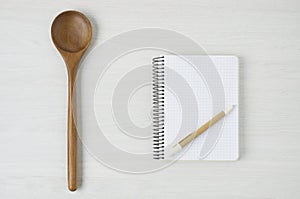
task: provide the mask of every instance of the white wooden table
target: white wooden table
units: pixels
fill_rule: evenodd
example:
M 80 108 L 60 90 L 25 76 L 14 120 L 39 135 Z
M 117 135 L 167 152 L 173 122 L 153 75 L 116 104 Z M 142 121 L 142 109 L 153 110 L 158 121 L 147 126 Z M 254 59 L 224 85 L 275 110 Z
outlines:
M 300 91 L 300 37 L 300 2 L 295 0 L 238 1 L 234 0 L 223 1 L 219 0 L 189 1 L 170 0 L 156 1 L 135 0 L 123 1 L 37 1 L 29 0 L 21 1 L 1 1 L 0 14 L 0 150 L 0 198 L 159 198 L 300 198 L 300 121 Z M 52 44 L 49 33 L 51 21 L 60 12 L 67 9 L 74 9 L 82 11 L 89 17 L 96 28 L 91 49 L 100 43 L 121 32 L 144 27 L 158 27 L 177 31 L 193 39 L 203 46 L 209 54 L 236 54 L 241 60 L 240 75 L 240 125 L 240 143 L 241 159 L 236 162 L 179 162 L 166 169 L 146 175 L 136 175 L 120 173 L 102 165 L 91 157 L 84 149 L 80 149 L 80 189 L 73 194 L 68 191 L 66 185 L 66 73 L 62 61 Z

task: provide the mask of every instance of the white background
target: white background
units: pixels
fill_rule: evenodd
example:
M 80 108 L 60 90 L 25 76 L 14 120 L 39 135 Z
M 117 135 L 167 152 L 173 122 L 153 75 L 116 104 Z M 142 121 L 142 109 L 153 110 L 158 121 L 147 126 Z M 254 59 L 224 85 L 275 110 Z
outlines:
M 0 8 L 0 155 L 0 198 L 155 198 L 299 198 L 300 172 L 300 105 L 300 77 L 300 25 L 300 5 L 298 0 L 257 0 L 247 1 L 229 0 L 179 1 L 175 0 L 149 1 L 132 0 L 124 1 L 64 1 L 2 0 Z M 79 149 L 81 185 L 76 193 L 69 193 L 66 186 L 66 73 L 62 60 L 52 44 L 49 31 L 52 20 L 60 12 L 66 9 L 74 9 L 82 11 L 93 21 L 94 37 L 90 50 L 100 43 L 121 32 L 144 27 L 158 27 L 177 31 L 197 41 L 210 54 L 232 54 L 240 57 L 240 145 L 241 159 L 236 162 L 179 162 L 164 170 L 155 173 L 143 175 L 133 175 L 116 172 L 102 165 L 95 160 L 83 149 Z

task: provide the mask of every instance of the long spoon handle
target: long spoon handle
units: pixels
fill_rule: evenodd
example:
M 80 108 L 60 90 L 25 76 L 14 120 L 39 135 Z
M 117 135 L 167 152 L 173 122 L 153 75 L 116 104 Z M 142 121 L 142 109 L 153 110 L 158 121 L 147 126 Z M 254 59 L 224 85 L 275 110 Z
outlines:
M 68 187 L 70 191 L 75 191 L 77 188 L 77 132 L 75 122 L 76 117 L 75 116 L 75 107 L 76 107 L 73 99 L 74 95 L 74 86 L 75 76 L 74 72 L 69 72 L 68 79 L 68 137 Z

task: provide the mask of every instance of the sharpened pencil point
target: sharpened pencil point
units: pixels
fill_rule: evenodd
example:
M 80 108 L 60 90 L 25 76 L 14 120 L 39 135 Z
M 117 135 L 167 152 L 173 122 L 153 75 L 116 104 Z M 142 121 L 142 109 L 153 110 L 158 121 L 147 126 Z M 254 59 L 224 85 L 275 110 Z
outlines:
M 224 111 L 225 115 L 226 115 L 232 111 L 234 109 L 235 105 L 232 105 L 230 106 L 226 109 Z

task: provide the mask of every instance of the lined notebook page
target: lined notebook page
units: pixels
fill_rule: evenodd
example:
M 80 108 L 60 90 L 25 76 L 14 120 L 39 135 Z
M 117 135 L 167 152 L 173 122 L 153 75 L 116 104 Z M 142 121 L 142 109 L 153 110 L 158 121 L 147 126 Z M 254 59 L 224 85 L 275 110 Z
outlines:
M 233 111 L 197 138 L 181 152 L 178 156 L 182 160 L 236 160 L 238 157 L 238 66 L 238 59 L 234 56 L 184 56 L 166 55 L 165 58 L 165 118 L 165 143 L 166 149 L 179 141 L 187 135 L 201 126 L 215 115 L 230 105 L 236 105 Z

